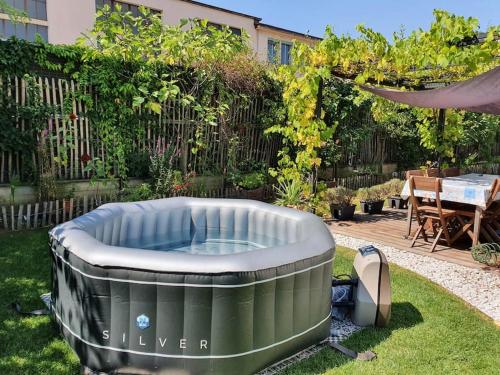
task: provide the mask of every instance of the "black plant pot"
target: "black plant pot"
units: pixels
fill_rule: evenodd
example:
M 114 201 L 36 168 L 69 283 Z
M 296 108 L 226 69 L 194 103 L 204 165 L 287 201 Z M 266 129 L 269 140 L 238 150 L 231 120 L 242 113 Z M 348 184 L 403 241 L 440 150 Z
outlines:
M 351 220 L 353 219 L 356 206 L 354 205 L 346 206 L 342 206 L 330 205 L 330 207 L 331 213 L 333 218 L 339 220 Z
M 394 196 L 389 198 L 388 199 L 388 204 L 391 208 L 400 209 L 407 209 L 408 207 L 408 199 L 403 199 L 402 197 L 398 196 Z
M 377 201 L 362 201 L 361 204 L 361 208 L 364 213 L 373 214 L 381 214 L 384 204 L 384 200 L 379 200 Z

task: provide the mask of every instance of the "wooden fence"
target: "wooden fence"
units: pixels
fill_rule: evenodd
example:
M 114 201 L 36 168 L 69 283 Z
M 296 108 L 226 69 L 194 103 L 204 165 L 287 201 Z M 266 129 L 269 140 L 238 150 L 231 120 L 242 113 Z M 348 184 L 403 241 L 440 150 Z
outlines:
M 96 208 L 105 203 L 114 202 L 119 200 L 116 194 L 105 194 L 42 202 L 7 205 L 0 206 L 0 230 L 13 231 L 27 229 L 34 229 L 56 225 L 84 214 Z M 343 186 L 355 190 L 364 187 L 368 187 L 385 182 L 392 178 L 404 179 L 405 171 L 400 171 L 390 175 L 362 175 L 337 178 L 335 181 L 338 186 Z M 192 190 L 186 195 L 210 198 L 245 198 L 235 187 L 220 187 L 207 190 Z M 486 164 L 478 163 L 467 168 L 463 173 L 479 173 L 500 174 L 500 163 Z M 262 198 L 267 201 L 273 198 L 273 186 L 266 186 Z
M 362 188 L 369 187 L 386 182 L 387 181 L 392 178 L 392 176 L 380 175 L 357 175 L 355 176 L 341 177 L 334 180 L 337 186 L 342 186 L 350 189 L 355 190 Z
M 479 163 L 466 167 L 464 173 L 468 173 L 493 174 L 500 175 L 500 163 Z
M 115 199 L 111 196 L 99 196 L 86 197 L 80 199 L 72 198 L 68 200 L 57 200 L 53 201 L 1 206 L 1 223 L 0 228 L 7 230 L 35 229 L 55 225 L 72 219 L 86 213 L 103 204 Z
M 219 171 L 225 169 L 228 153 L 228 138 L 237 135 L 240 141 L 237 153 L 238 160 L 250 159 L 274 165 L 280 144 L 278 137 L 268 137 L 263 134 L 264 129 L 257 124 L 260 113 L 265 110 L 263 98 L 258 97 L 247 100 L 234 100 L 225 119 L 226 126 L 215 127 L 205 124 L 204 141 L 207 147 L 195 154 L 191 152 L 192 144 L 188 141 L 195 137 L 195 133 L 200 122 L 200 118 L 192 106 L 183 105 L 179 97 L 164 104 L 161 114 L 157 115 L 150 114 L 152 119 L 144 122 L 144 136 L 134 140 L 135 154 L 146 153 L 154 147 L 159 135 L 165 138 L 167 143 L 180 141 L 181 156 L 178 167 L 184 171 L 190 170 L 202 173 L 208 170 Z M 58 109 L 47 122 L 50 142 L 50 161 L 58 179 L 87 179 L 91 177 L 85 169 L 85 159 L 83 155 L 103 160 L 107 159 L 107 153 L 97 131 L 93 126 L 83 102 L 72 99 L 75 92 L 80 91 L 80 87 L 72 80 L 53 77 L 38 77 L 37 82 L 43 102 Z M 7 183 L 12 175 L 22 175 L 26 162 L 23 158 L 31 159 L 34 170 L 37 170 L 38 161 L 35 144 L 26 152 L 0 151 L 0 183 Z M 27 103 L 27 84 L 24 79 L 17 77 L 0 77 L 0 94 L 9 96 L 21 107 Z M 67 164 L 56 163 L 54 157 L 67 155 Z M 75 117 L 64 112 L 64 104 L 72 103 L 71 110 Z M 14 125 L 23 130 L 30 125 L 21 120 Z
M 4 205 L 0 207 L 0 230 L 14 231 L 21 230 L 27 230 L 54 226 L 82 215 L 106 203 L 115 202 L 120 201 L 116 194 L 100 194 L 98 195 L 86 196 L 67 199 L 31 203 Z M 188 192 L 185 196 L 193 196 L 209 198 L 247 198 L 244 194 L 233 187 L 221 187 L 208 190 L 193 190 Z M 273 194 L 272 186 L 267 186 L 263 189 L 262 200 L 269 200 Z
M 402 147 L 399 140 L 390 137 L 390 135 L 380 130 L 374 130 L 364 139 L 352 142 L 351 147 L 344 147 L 342 151 L 341 157 L 338 163 L 339 166 L 361 166 L 386 163 L 396 163 L 401 162 L 400 158 L 400 154 Z M 454 149 L 459 160 L 463 160 L 468 156 L 479 152 L 480 145 L 458 146 Z M 492 155 L 500 155 L 500 133 L 498 133 L 495 140 L 495 143 L 492 149 Z M 374 129 L 377 127 L 371 116 L 367 116 L 362 120 Z M 423 146 L 419 146 L 425 156 L 426 152 Z
M 393 178 L 405 179 L 406 171 L 398 171 L 391 174 L 385 175 L 357 175 L 337 178 L 335 181 L 337 186 L 343 186 L 355 190 L 366 187 L 371 187 L 371 186 L 383 183 Z M 478 163 L 467 167 L 462 170 L 462 174 L 473 173 L 493 174 L 500 175 L 500 163 Z

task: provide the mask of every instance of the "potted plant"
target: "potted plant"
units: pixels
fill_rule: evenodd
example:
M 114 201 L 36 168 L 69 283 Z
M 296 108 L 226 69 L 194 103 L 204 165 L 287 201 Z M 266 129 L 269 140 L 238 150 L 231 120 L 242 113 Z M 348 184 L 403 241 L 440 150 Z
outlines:
M 402 198 L 400 194 L 403 189 L 405 182 L 399 179 L 392 179 L 385 183 L 389 194 L 388 200 L 388 204 L 391 208 L 402 209 L 407 209 L 408 205 L 408 199 Z
M 65 213 L 68 214 L 70 213 L 71 209 L 71 199 L 74 198 L 75 194 L 75 187 L 71 187 L 70 189 L 66 189 L 64 192 L 63 197 L 63 208 Z
M 376 185 L 369 188 L 363 188 L 358 190 L 358 197 L 360 201 L 362 212 L 370 214 L 381 214 L 387 194 L 387 189 L 382 185 Z
M 280 181 L 277 186 L 274 186 L 275 192 L 277 198 L 274 203 L 279 206 L 283 206 L 300 210 L 304 209 L 306 205 L 306 201 L 304 191 L 304 186 L 302 182 L 297 180 L 290 180 L 288 181 Z
M 332 217 L 338 220 L 351 220 L 353 219 L 356 206 L 353 203 L 355 195 L 354 191 L 350 189 L 340 186 L 341 187 L 332 188 L 327 190 L 326 196 L 329 204 Z
M 237 188 L 241 189 L 242 197 L 247 199 L 262 200 L 264 199 L 264 187 L 266 183 L 266 175 L 261 172 L 253 172 L 248 174 L 242 175 L 240 180 L 237 183 Z
M 371 200 L 372 194 L 370 188 L 359 188 L 357 192 L 357 196 L 359 200 L 360 204 L 361 211 L 364 213 L 368 213 L 367 202 Z

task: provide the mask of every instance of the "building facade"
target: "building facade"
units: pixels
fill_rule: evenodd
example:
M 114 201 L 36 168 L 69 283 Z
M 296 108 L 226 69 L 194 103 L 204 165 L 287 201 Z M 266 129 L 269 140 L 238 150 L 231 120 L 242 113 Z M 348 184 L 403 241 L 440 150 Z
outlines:
M 321 39 L 263 23 L 261 18 L 206 4 L 195 1 L 182 0 L 38 0 L 6 0 L 8 4 L 25 12 L 31 18 L 27 24 L 13 24 L 7 15 L 0 13 L 0 36 L 6 37 L 15 36 L 22 39 L 33 40 L 36 33 L 51 44 L 71 44 L 86 31 L 90 30 L 94 24 L 96 10 L 106 4 L 112 7 L 116 4 L 120 4 L 123 10 L 137 14 L 139 5 L 143 5 L 160 14 L 166 24 L 178 24 L 181 19 L 206 19 L 213 25 L 217 26 L 222 25 L 228 26 L 236 33 L 241 33 L 244 29 L 249 36 L 249 42 L 260 61 L 269 61 L 287 64 L 290 60 L 290 52 L 294 40 L 312 44 Z

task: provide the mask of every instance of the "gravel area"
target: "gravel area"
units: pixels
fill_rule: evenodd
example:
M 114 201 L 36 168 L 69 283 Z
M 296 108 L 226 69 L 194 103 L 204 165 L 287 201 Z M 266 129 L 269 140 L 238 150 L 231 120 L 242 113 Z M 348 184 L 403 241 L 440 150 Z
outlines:
M 500 321 L 500 275 L 490 272 L 471 268 L 412 253 L 402 250 L 365 240 L 355 238 L 333 233 L 335 240 L 338 245 L 354 249 L 371 244 L 383 251 L 389 261 L 423 276 L 445 288 L 472 305 L 496 321 Z

